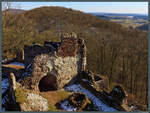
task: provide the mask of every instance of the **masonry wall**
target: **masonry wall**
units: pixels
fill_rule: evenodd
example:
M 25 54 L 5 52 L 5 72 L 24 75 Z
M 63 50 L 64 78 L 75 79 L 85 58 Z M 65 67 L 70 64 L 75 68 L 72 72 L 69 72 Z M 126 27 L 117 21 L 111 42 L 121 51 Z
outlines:
M 61 88 L 70 81 L 73 77 L 77 75 L 78 71 L 78 67 L 77 63 L 78 59 L 75 55 L 75 57 L 63 57 L 65 58 L 61 57 L 51 56 L 49 55 L 43 54 L 39 56 L 37 56 L 34 60 L 33 64 L 32 81 L 32 85 L 33 89 L 38 90 L 39 90 L 38 87 L 40 86 L 38 86 L 41 79 L 45 76 L 50 76 L 48 75 L 56 77 L 56 83 L 51 83 L 56 85 L 56 89 L 60 89 Z M 50 82 L 48 81 L 50 80 L 46 81 L 44 82 Z
M 50 47 L 38 45 L 35 45 L 31 46 L 25 46 L 24 49 L 24 61 L 26 65 L 27 65 L 31 64 L 34 58 L 39 55 L 44 54 L 52 53 L 52 49 Z
M 51 85 L 49 82 L 51 81 L 47 79 L 43 79 L 46 81 L 44 83 L 42 79 L 43 87 L 45 86 L 56 87 L 51 89 L 60 89 L 62 88 L 68 83 L 72 80 L 72 78 L 76 76 L 80 71 L 85 69 L 86 63 L 86 55 L 84 41 L 80 39 L 74 38 L 70 38 L 66 37 L 68 38 L 63 38 L 63 39 L 58 50 L 59 51 L 55 51 L 51 52 L 52 51 L 47 48 L 43 47 L 42 49 L 39 49 L 45 52 L 39 53 L 39 51 L 35 52 L 32 51 L 36 49 L 33 46 L 31 50 L 31 51 L 27 53 L 25 53 L 26 58 L 30 58 L 31 57 L 30 61 L 26 61 L 29 62 L 27 63 L 32 62 L 32 83 L 31 85 L 32 89 L 37 90 L 39 90 L 39 85 L 40 81 L 43 77 L 47 78 L 49 78 L 47 77 L 56 79 L 56 82 L 51 82 Z

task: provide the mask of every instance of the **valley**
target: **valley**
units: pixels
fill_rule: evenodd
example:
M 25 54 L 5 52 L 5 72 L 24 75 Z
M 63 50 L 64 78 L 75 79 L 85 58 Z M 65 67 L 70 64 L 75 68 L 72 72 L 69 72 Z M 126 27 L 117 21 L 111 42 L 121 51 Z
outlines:
M 92 14 L 100 18 L 102 18 L 106 20 L 110 20 L 110 21 L 118 23 L 128 28 L 132 28 L 133 29 L 141 27 L 141 31 L 142 30 L 148 31 L 148 27 L 144 27 L 143 28 L 140 26 L 146 25 L 148 26 L 148 16 L 145 14 L 146 15 L 142 14 L 125 14 L 109 13 L 89 13 Z

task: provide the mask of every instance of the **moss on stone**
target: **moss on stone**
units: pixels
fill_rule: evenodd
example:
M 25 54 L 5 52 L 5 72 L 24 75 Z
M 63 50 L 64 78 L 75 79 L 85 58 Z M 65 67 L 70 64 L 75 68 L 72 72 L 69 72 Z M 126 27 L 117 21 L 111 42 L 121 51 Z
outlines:
M 51 104 L 49 100 L 48 103 L 48 111 L 58 111 L 55 106 L 56 105 Z
M 27 101 L 27 96 L 26 92 L 28 92 L 26 90 L 19 87 L 20 88 L 16 88 L 15 93 L 16 101 L 20 103 L 28 102 Z
M 58 90 L 57 92 L 58 94 L 61 98 L 63 100 L 70 96 L 70 95 L 73 93 L 62 90 Z

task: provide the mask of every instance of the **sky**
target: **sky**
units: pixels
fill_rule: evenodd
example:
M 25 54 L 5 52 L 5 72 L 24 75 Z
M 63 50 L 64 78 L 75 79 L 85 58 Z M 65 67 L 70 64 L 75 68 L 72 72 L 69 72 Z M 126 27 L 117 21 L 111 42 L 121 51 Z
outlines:
M 28 10 L 39 7 L 44 6 L 60 6 L 68 8 L 73 8 L 71 9 L 79 10 L 85 12 L 99 12 L 116 13 L 133 13 L 144 14 L 148 14 L 148 2 L 17 2 L 12 4 L 16 5 L 20 4 L 18 5 L 22 8 L 20 9 Z

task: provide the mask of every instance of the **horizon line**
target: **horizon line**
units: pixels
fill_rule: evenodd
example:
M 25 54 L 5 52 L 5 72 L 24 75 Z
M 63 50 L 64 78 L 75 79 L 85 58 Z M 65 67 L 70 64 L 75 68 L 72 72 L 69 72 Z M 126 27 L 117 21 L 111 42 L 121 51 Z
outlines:
M 111 14 L 133 14 L 144 15 L 148 16 L 148 13 L 132 13 L 128 12 L 130 13 L 126 12 L 121 13 L 123 12 L 109 12 L 95 11 L 84 11 L 71 8 L 74 10 L 80 11 L 86 13 L 98 13 Z M 54 7 L 52 6 L 40 6 L 42 7 L 38 7 L 30 9 L 14 8 L 10 8 L 12 9 L 23 10 L 27 11 L 38 8 L 45 7 Z M 56 7 L 63 7 L 61 6 L 53 6 Z M 69 9 L 70 8 L 64 7 L 65 8 Z

